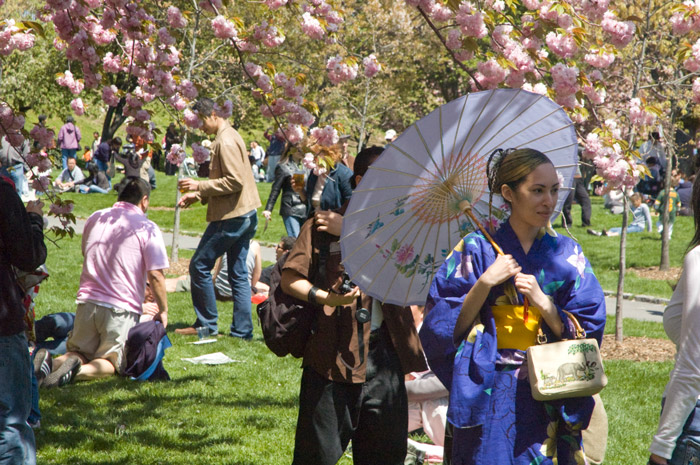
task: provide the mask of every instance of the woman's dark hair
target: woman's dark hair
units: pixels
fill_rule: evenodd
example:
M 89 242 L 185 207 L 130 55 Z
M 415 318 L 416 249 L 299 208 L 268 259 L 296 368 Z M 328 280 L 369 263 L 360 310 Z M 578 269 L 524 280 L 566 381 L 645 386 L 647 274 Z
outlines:
M 364 176 L 372 163 L 374 163 L 384 150 L 384 147 L 378 146 L 373 146 L 364 149 L 358 153 L 356 157 L 355 157 L 353 177 L 351 179 L 351 186 L 354 190 L 356 187 L 356 176 Z
M 486 168 L 486 172 L 489 191 L 489 216 L 491 212 L 492 198 L 494 193 L 500 195 L 503 184 L 511 188 L 514 192 L 520 184 L 524 181 L 527 176 L 539 166 L 547 163 L 552 164 L 551 160 L 544 154 L 538 150 L 527 148 L 521 149 L 496 149 L 489 157 Z
M 66 123 L 74 123 L 74 118 L 70 115 L 66 117 L 65 122 Z
M 92 163 L 88 163 L 86 167 L 89 173 L 88 177 L 94 180 L 96 179 L 98 171 L 99 171 L 98 166 L 94 162 Z

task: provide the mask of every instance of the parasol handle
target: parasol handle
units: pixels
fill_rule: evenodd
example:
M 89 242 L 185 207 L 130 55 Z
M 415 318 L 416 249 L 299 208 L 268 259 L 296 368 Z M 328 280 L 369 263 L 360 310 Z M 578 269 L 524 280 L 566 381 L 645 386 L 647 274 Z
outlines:
M 466 200 L 462 200 L 459 205 L 460 209 L 471 219 L 473 224 L 477 226 L 494 248 L 499 255 L 504 255 L 503 251 L 493 239 L 482 225 L 476 218 L 473 214 L 470 202 Z
M 473 224 L 477 226 L 494 248 L 499 255 L 504 255 L 503 251 L 493 239 L 473 214 L 470 202 L 464 199 L 459 205 L 460 209 L 471 219 Z M 524 314 L 524 322 L 527 323 L 529 315 L 529 301 L 525 295 L 523 300 Z

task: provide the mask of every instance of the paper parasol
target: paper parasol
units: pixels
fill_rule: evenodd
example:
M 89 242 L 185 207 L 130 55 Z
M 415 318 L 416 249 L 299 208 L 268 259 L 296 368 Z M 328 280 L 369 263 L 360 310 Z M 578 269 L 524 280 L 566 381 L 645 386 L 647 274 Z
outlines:
M 508 217 L 508 210 L 500 196 L 494 195 L 491 221 L 489 217 L 486 165 L 489 155 L 498 148 L 531 148 L 541 151 L 550 158 L 560 178 L 560 193 L 553 217 L 558 215 L 571 186 L 578 162 L 576 133 L 572 122 L 561 107 L 544 96 L 521 90 L 498 89 L 470 94 L 443 105 L 404 131 L 371 166 L 354 192 L 344 217 L 341 244 L 343 263 L 352 281 L 368 294 L 384 302 L 403 306 L 424 304 L 434 274 L 457 242 L 474 229 L 474 220 L 486 225 L 489 220 L 494 227 Z M 465 208 L 471 207 L 472 220 L 465 213 Z

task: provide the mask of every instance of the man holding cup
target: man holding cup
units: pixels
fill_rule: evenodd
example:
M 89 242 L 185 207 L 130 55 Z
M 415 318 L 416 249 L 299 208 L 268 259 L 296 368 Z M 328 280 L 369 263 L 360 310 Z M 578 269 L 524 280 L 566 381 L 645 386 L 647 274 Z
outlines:
M 192 300 L 197 319 L 192 327 L 177 329 L 176 333 L 186 335 L 198 335 L 197 327 L 208 327 L 210 335 L 218 335 L 218 313 L 211 271 L 218 257 L 228 253 L 229 281 L 231 285 L 233 301 L 233 320 L 228 335 L 251 341 L 253 334 L 251 311 L 251 291 L 247 276 L 246 262 L 250 241 L 254 236 L 257 225 L 256 210 L 261 204 L 244 141 L 238 132 L 224 119 L 216 114 L 214 101 L 208 98 L 200 98 L 193 107 L 202 122 L 201 130 L 210 135 L 217 135 L 211 146 L 211 155 L 209 179 L 200 181 L 188 178 L 181 179 L 178 183 L 179 188 L 188 191 L 180 199 L 179 205 L 184 208 L 198 201 L 207 204 L 207 219 L 209 223 L 190 262 L 191 290 Z

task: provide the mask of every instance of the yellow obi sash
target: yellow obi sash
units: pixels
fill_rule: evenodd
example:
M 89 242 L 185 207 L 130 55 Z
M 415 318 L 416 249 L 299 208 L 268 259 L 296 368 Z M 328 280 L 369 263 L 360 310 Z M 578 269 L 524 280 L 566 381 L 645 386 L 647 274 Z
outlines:
M 541 316 L 538 308 L 531 306 L 528 309 L 528 320 L 526 324 L 523 317 L 524 307 L 521 305 L 498 305 L 490 307 L 494 316 L 497 335 L 497 349 L 516 349 L 525 351 L 530 346 L 535 345 L 538 327 Z

